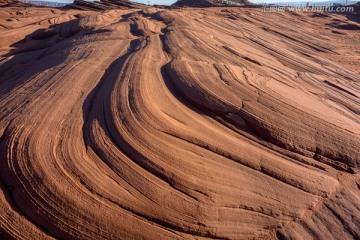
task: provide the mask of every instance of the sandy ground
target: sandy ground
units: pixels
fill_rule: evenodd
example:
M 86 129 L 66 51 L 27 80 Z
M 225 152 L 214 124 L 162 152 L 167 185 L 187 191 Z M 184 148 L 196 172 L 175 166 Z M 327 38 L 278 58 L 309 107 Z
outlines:
M 301 239 L 360 239 L 360 146 L 360 30 L 360 24 L 341 15 L 304 13 L 264 13 L 259 9 L 238 8 L 113 10 L 99 12 L 15 6 L 0 8 L 0 239 Z

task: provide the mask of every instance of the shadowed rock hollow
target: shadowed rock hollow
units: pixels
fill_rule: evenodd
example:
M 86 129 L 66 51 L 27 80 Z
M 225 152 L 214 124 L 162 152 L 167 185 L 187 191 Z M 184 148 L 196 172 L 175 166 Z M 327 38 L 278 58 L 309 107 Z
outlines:
M 260 9 L 232 8 L 182 9 L 117 9 L 101 11 L 41 8 L 3 7 L 0 12 L 0 150 L 0 239 L 335 239 L 360 239 L 360 217 L 359 175 L 360 155 L 360 97 L 359 31 L 336 28 L 337 24 L 360 25 L 344 16 L 327 13 L 320 17 L 310 13 L 263 13 Z

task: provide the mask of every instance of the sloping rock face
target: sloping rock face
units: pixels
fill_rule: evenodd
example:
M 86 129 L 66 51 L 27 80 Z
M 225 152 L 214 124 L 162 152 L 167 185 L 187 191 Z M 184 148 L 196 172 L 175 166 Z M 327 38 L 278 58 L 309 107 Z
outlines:
M 345 16 L 325 13 L 320 17 L 310 13 L 263 13 L 260 9 L 230 8 L 182 9 L 165 10 L 153 8 L 88 11 L 42 8 L 1 8 L 0 16 L 0 239 L 95 239 L 300 239 L 360 239 L 360 117 L 360 69 L 358 41 L 360 32 L 349 28 L 338 28 L 333 22 L 355 26 L 359 25 Z
M 203 7 L 222 6 L 243 6 L 247 5 L 247 6 L 252 5 L 254 5 L 247 0 L 180 0 L 176 2 L 171 6 L 180 6 L 185 7 L 183 6 L 192 7 Z
M 140 8 L 142 8 L 146 6 L 143 4 L 133 2 L 125 0 L 106 0 L 94 1 L 78 0 L 74 0 L 74 4 L 68 5 L 64 8 L 69 8 L 83 10 L 100 10 L 119 9 Z

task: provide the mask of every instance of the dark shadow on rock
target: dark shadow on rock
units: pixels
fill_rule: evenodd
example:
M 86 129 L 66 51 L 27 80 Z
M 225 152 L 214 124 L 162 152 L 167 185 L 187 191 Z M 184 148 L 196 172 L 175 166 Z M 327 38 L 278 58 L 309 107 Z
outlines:
M 24 37 L 25 38 L 11 45 L 13 48 L 10 52 L 2 56 L 0 67 L 0 99 L 17 87 L 41 73 L 52 68 L 66 65 L 66 60 L 70 53 L 71 48 L 76 44 L 73 40 L 84 35 L 89 34 L 94 30 L 80 25 L 80 19 L 74 19 L 67 22 L 54 25 L 52 25 L 47 29 L 42 28 L 38 29 Z

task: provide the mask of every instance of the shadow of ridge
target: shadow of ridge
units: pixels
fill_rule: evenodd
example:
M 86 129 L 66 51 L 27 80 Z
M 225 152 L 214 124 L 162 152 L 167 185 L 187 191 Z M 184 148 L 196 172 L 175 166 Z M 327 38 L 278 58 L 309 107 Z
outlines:
M 28 182 L 23 183 L 22 177 L 17 175 L 18 168 L 16 165 L 14 170 L 7 161 L 10 150 L 8 147 L 12 133 L 11 129 L 5 131 L 0 137 L 0 189 L 3 193 L 12 210 L 17 213 L 34 226 L 46 235 L 54 237 L 58 239 L 74 239 L 75 236 L 60 228 L 55 224 L 51 223 L 56 219 L 49 219 L 49 216 L 42 215 L 36 211 L 36 206 L 31 203 L 27 192 L 33 190 L 26 187 L 32 184 Z M 68 58 L 72 45 L 68 45 L 68 41 L 65 40 L 52 46 L 39 50 L 15 54 L 11 59 L 4 63 L 0 64 L 0 101 L 4 98 L 17 87 L 22 85 L 37 75 L 49 69 L 59 67 L 65 67 L 70 64 L 64 61 Z M 8 232 L 0 227 L 0 239 L 15 239 Z M 59 71 L 53 71 L 54 73 L 47 75 L 45 80 L 51 79 Z M 16 155 L 12 160 L 17 165 Z M 46 51 L 50 50 L 51 54 L 47 56 Z M 26 94 L 24 96 L 24 100 L 26 100 Z M 38 185 L 37 179 L 35 181 Z M 30 90 L 28 93 L 31 94 Z
M 30 52 L 50 47 L 56 44 L 74 36 L 83 30 L 86 30 L 86 27 L 81 26 L 81 18 L 85 18 L 89 16 L 83 16 L 83 17 L 72 19 L 68 21 L 50 25 L 47 27 L 40 27 L 36 29 L 32 32 L 28 34 L 18 41 L 9 46 L 14 48 L 9 51 L 1 57 L 9 57 L 19 53 Z M 56 36 L 57 39 L 50 39 Z M 52 40 L 52 42 L 48 41 Z
M 17 213 L 22 217 L 24 218 L 24 221 L 28 221 L 33 225 L 38 228 L 38 230 L 49 237 L 55 237 L 52 235 L 40 226 L 34 223 L 28 218 L 22 212 L 17 206 L 12 196 L 11 195 L 12 188 L 8 186 L 2 181 L 1 176 L 0 177 L 0 190 L 3 194 L 12 211 L 16 212 Z M 17 238 L 10 233 L 8 232 L 0 226 L 0 239 L 3 240 L 16 240 Z
M 17 47 L 9 53 L 5 55 L 0 64 L 0 96 L 3 96 L 10 92 L 15 88 L 38 74 L 50 69 L 61 65 L 66 66 L 66 61 L 65 61 L 70 54 L 70 48 L 72 47 L 71 38 L 48 45 L 46 40 L 32 40 L 35 47 L 29 49 L 21 43 L 25 40 L 24 39 L 12 45 Z M 30 35 L 39 31 L 39 28 L 32 33 Z
M 3 194 L 12 211 L 18 214 L 23 218 L 34 226 L 45 235 L 49 237 L 54 237 L 43 227 L 43 223 L 39 223 L 35 221 L 33 221 L 32 217 L 28 216 L 21 208 L 22 207 L 15 199 L 15 191 L 17 191 L 18 195 L 24 193 L 20 189 L 19 184 L 24 187 L 26 187 L 25 185 L 21 185 L 21 180 L 15 177 L 13 172 L 9 169 L 7 164 L 4 163 L 4 159 L 8 159 L 7 158 L 8 151 L 6 151 L 7 147 L 6 141 L 6 137 L 12 134 L 6 134 L 6 130 L 0 140 L 0 190 Z M 11 235 L 10 233 L 0 227 L 0 239 L 3 240 L 12 239 L 16 239 L 16 237 Z
M 87 97 L 83 105 L 83 117 L 84 121 L 83 134 L 83 138 L 86 146 L 91 148 L 101 161 L 112 171 L 117 175 L 121 176 L 125 175 L 120 171 L 125 171 L 125 169 L 118 169 L 118 166 L 108 159 L 106 151 L 97 145 L 91 132 L 92 124 L 96 121 L 114 146 L 123 154 L 141 168 L 147 171 L 156 177 L 167 183 L 173 188 L 189 197 L 194 198 L 175 184 L 174 179 L 161 166 L 157 165 L 136 149 L 128 142 L 121 135 L 114 126 L 110 110 L 105 108 L 105 106 L 111 106 L 111 92 L 114 87 L 119 75 L 124 68 L 127 68 L 126 62 L 133 53 L 137 51 L 141 44 L 140 39 L 131 41 L 130 52 L 115 60 L 107 69 L 104 75 L 98 84 Z M 129 206 L 123 205 L 113 200 L 107 199 L 122 208 L 140 217 L 164 227 L 180 232 L 190 234 L 197 236 L 203 236 L 214 239 L 222 239 L 210 233 L 202 234 L 192 229 L 186 227 L 178 226 L 160 217 L 153 216 L 145 211 L 141 212 L 133 209 Z M 125 116 L 121 121 L 125 124 L 128 121 Z M 125 168 L 127 172 L 133 170 Z
M 89 27 L 81 25 L 81 19 L 89 17 L 90 16 L 82 16 L 84 17 L 74 19 L 64 22 L 58 24 L 50 25 L 49 28 L 39 28 L 28 34 L 22 39 L 16 42 L 11 45 L 12 49 L 7 53 L 1 56 L 0 69 L 0 96 L 2 96 L 17 86 L 23 83 L 40 73 L 57 66 L 66 64 L 65 59 L 69 56 L 70 52 L 69 48 L 75 46 L 74 41 L 73 40 L 84 35 L 98 32 Z
M 81 17 L 57 24 L 51 25 L 47 28 L 40 28 L 33 31 L 17 42 L 10 46 L 15 48 L 0 57 L 0 98 L 15 88 L 38 74 L 61 64 L 66 64 L 65 59 L 69 56 L 70 50 L 68 49 L 74 47 L 73 39 L 78 40 L 77 38 L 97 33 L 110 32 L 106 29 L 99 29 L 95 30 L 90 27 L 81 26 L 80 19 L 89 17 L 91 15 L 86 15 Z M 139 14 L 137 12 L 133 12 L 131 13 L 120 16 L 119 22 L 126 21 L 133 15 Z
M 113 75 L 117 76 L 120 72 L 123 65 L 128 58 L 136 51 L 137 51 L 140 46 L 140 39 L 135 39 L 130 41 L 130 45 L 128 49 L 128 52 L 112 62 L 106 70 L 103 76 L 95 87 L 87 96 L 82 107 L 83 111 L 83 115 L 84 125 L 85 127 L 88 123 L 90 117 L 95 118 L 95 116 L 92 116 L 91 113 L 93 107 L 96 101 L 99 101 L 100 96 L 100 92 L 104 89 L 104 85 L 108 84 L 106 90 L 110 91 L 113 87 L 115 83 L 115 80 L 111 81 L 105 81 Z

